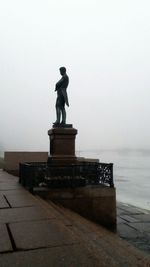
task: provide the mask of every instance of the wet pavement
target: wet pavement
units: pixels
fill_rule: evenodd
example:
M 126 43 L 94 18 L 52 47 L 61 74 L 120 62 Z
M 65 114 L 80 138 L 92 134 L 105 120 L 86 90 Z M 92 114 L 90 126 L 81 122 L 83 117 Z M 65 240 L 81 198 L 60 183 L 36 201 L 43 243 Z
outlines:
M 118 203 L 117 208 L 117 230 L 120 237 L 126 240 L 132 244 L 136 247 L 150 254 L 150 211 L 142 209 L 129 205 L 121 203 Z
M 0 261 L 0 267 L 14 267 L 18 266 L 25 267 L 78 267 L 82 266 L 89 267 L 93 266 L 108 267 L 137 267 L 150 266 L 149 243 L 145 241 L 149 239 L 150 231 L 149 213 L 134 208 L 123 204 L 119 203 L 118 208 L 118 232 L 121 237 L 94 223 L 69 210 L 50 202 L 48 203 L 36 196 L 32 195 L 21 186 L 18 182 L 18 178 L 8 174 L 0 169 Z M 131 243 L 142 250 L 140 250 L 129 244 Z M 126 239 L 128 242 L 122 239 Z

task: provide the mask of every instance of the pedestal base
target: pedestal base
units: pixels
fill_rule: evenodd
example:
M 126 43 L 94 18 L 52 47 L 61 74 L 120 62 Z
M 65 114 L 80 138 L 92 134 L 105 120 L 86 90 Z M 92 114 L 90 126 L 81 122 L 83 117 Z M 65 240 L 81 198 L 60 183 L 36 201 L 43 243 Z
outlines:
M 74 157 L 64 156 L 49 156 L 48 159 L 48 163 L 54 165 L 68 165 L 75 164 L 77 163 L 77 159 L 74 155 Z
M 68 124 L 58 123 L 53 123 L 53 128 L 72 128 L 72 124 Z
M 77 130 L 71 127 L 67 128 L 61 127 L 56 127 L 49 130 L 48 133 L 50 140 L 50 155 L 48 159 L 48 163 L 55 164 L 72 164 L 76 162 L 75 149 L 75 139 L 77 132 Z

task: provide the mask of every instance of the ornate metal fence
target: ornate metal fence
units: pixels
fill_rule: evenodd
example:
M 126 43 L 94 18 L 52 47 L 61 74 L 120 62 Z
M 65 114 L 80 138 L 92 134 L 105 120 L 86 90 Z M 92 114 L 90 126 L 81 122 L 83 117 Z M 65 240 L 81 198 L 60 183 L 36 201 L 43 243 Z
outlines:
M 87 162 L 80 164 L 64 165 L 60 166 L 56 165 L 50 165 L 46 163 L 36 162 L 28 162 L 26 163 L 21 163 L 19 168 L 20 176 L 19 180 L 21 184 L 28 188 L 32 191 L 34 187 L 72 187 L 82 186 L 89 185 L 98 185 L 105 186 L 114 187 L 113 178 L 113 163 L 101 163 Z

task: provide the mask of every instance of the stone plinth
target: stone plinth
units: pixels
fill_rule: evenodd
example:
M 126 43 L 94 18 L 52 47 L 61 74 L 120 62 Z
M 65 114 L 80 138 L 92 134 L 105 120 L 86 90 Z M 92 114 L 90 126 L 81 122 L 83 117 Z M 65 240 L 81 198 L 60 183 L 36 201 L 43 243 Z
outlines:
M 65 128 L 62 127 L 58 128 L 53 128 L 48 131 L 48 133 L 50 140 L 50 155 L 48 159 L 48 162 L 62 164 L 73 163 L 76 161 L 75 150 L 75 140 L 77 132 L 77 130 L 71 127 L 69 128 Z
M 115 230 L 116 228 L 116 192 L 115 188 L 105 187 L 98 185 L 93 185 L 89 186 L 72 188 L 47 188 L 49 189 L 44 188 L 44 189 L 35 193 L 39 194 L 42 197 L 47 200 L 51 200 L 57 204 L 60 204 L 67 208 L 68 208 L 91 220 L 101 224 L 110 229 Z

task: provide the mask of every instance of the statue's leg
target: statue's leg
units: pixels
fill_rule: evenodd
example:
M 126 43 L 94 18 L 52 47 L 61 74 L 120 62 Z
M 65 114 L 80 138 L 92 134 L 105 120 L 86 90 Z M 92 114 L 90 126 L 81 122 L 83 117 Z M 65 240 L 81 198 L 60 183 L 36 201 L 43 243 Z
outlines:
M 59 107 L 57 105 L 56 110 L 56 123 L 60 123 L 60 121 L 61 111 Z
M 61 113 L 60 104 L 60 99 L 61 98 L 57 97 L 55 108 L 56 108 L 56 120 L 54 124 L 59 124 L 60 122 Z
M 62 124 L 66 124 L 66 111 L 64 106 L 62 109 Z

